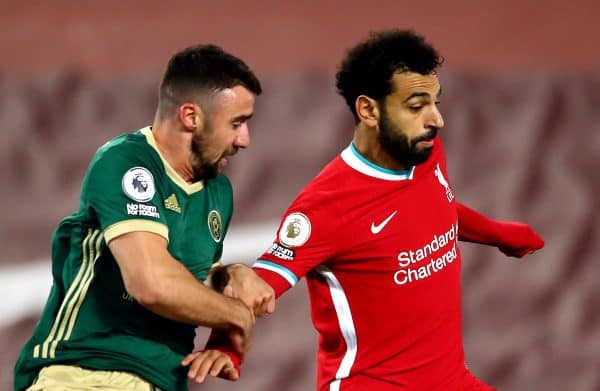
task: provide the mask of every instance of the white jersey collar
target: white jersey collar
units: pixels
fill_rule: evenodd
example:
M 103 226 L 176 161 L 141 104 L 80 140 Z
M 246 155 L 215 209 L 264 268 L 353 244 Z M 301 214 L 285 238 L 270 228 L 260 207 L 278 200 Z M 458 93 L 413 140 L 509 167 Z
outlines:
M 359 153 L 352 143 L 341 153 L 342 160 L 352 168 L 368 176 L 369 176 L 385 180 L 397 181 L 402 180 L 412 180 L 415 168 L 415 166 L 411 166 L 409 169 L 397 171 L 388 169 L 377 165 L 369 161 Z

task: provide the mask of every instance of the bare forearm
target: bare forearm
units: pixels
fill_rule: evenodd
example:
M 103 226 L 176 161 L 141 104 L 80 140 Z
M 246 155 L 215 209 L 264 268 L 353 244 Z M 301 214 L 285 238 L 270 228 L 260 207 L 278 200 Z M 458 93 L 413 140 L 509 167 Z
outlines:
M 253 310 L 255 316 L 259 317 L 269 313 L 273 313 L 275 309 L 275 293 L 272 286 L 263 280 L 253 269 L 246 265 L 240 264 L 232 264 L 213 269 L 211 275 L 211 288 L 219 292 L 226 292 L 226 287 L 230 288 L 230 294 L 242 300 L 247 306 Z
M 249 329 L 253 319 L 249 309 L 239 300 L 226 297 L 207 288 L 191 274 L 187 268 L 168 253 L 165 240 L 155 235 L 143 232 L 133 232 L 111 240 L 109 246 L 121 270 L 125 287 L 138 303 L 161 316 L 174 320 L 198 326 L 215 327 L 230 329 Z
M 185 267 L 175 260 L 170 270 L 164 272 L 160 280 L 156 280 L 155 294 L 148 300 L 142 300 L 141 305 L 163 317 L 198 326 L 228 329 L 246 327 L 246 323 L 249 316 L 249 309 L 239 300 L 227 297 L 214 291 L 200 283 Z

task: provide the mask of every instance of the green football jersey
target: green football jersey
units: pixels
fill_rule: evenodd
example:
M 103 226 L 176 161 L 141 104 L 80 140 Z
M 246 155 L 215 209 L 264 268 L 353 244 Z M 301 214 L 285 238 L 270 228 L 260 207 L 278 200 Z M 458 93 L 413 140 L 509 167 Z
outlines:
M 192 351 L 195 334 L 194 326 L 166 319 L 142 307 L 126 292 L 119 268 L 107 245 L 112 238 L 133 231 L 152 232 L 167 238 L 169 253 L 186 266 L 197 279 L 203 281 L 211 267 L 221 256 L 223 239 L 232 216 L 233 201 L 231 184 L 225 176 L 192 184 L 187 184 L 161 156 L 156 146 L 151 129 L 147 128 L 119 136 L 102 146 L 93 157 L 83 182 L 79 210 L 61 221 L 53 235 L 52 244 L 52 265 L 53 283 L 48 300 L 32 337 L 24 347 L 15 366 L 15 389 L 20 390 L 32 384 L 42 366 L 60 363 L 94 369 L 127 371 L 134 373 L 164 390 L 187 390 L 187 368 L 179 366 L 183 357 Z

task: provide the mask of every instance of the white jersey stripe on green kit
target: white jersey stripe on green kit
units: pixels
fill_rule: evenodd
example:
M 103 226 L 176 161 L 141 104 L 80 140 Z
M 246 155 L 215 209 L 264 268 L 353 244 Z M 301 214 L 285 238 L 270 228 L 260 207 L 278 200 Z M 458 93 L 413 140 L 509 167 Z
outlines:
M 82 264 L 75 278 L 71 284 L 67 292 L 51 330 L 47 338 L 42 345 L 41 358 L 54 358 L 57 344 L 63 337 L 67 323 L 73 313 L 80 305 L 78 298 L 85 294 L 93 273 L 93 264 L 99 252 L 94 253 L 95 247 L 99 247 L 102 238 L 100 230 L 96 230 L 88 229 L 88 233 L 83 241 L 82 248 Z M 39 357 L 39 344 L 34 350 L 34 357 Z

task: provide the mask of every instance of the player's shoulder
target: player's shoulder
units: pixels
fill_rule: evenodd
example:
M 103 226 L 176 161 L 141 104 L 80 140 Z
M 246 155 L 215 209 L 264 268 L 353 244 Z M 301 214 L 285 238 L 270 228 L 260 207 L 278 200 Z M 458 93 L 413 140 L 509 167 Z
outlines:
M 156 165 L 156 162 L 160 160 L 154 148 L 148 143 L 146 135 L 141 130 L 121 134 L 108 141 L 99 148 L 94 155 L 91 162 L 90 167 L 100 166 L 107 168 L 123 165 L 127 166 L 131 165 L 152 166 Z
M 83 189 L 94 188 L 98 189 L 118 181 L 124 181 L 132 184 L 134 180 L 143 183 L 154 183 L 165 174 L 164 167 L 158 154 L 148 142 L 144 134 L 139 130 L 122 134 L 108 141 L 97 150 L 88 167 L 83 184 Z
M 339 164 L 339 157 L 333 160 L 320 171 L 297 195 L 291 206 L 299 207 L 307 209 L 316 210 L 328 209 L 333 203 L 337 203 L 347 186 L 343 175 L 339 170 L 344 168 Z
M 121 134 L 108 141 L 97 149 L 95 156 L 101 158 L 119 156 L 139 156 L 141 157 L 152 152 L 152 148 L 148 143 L 146 137 L 140 130 Z

